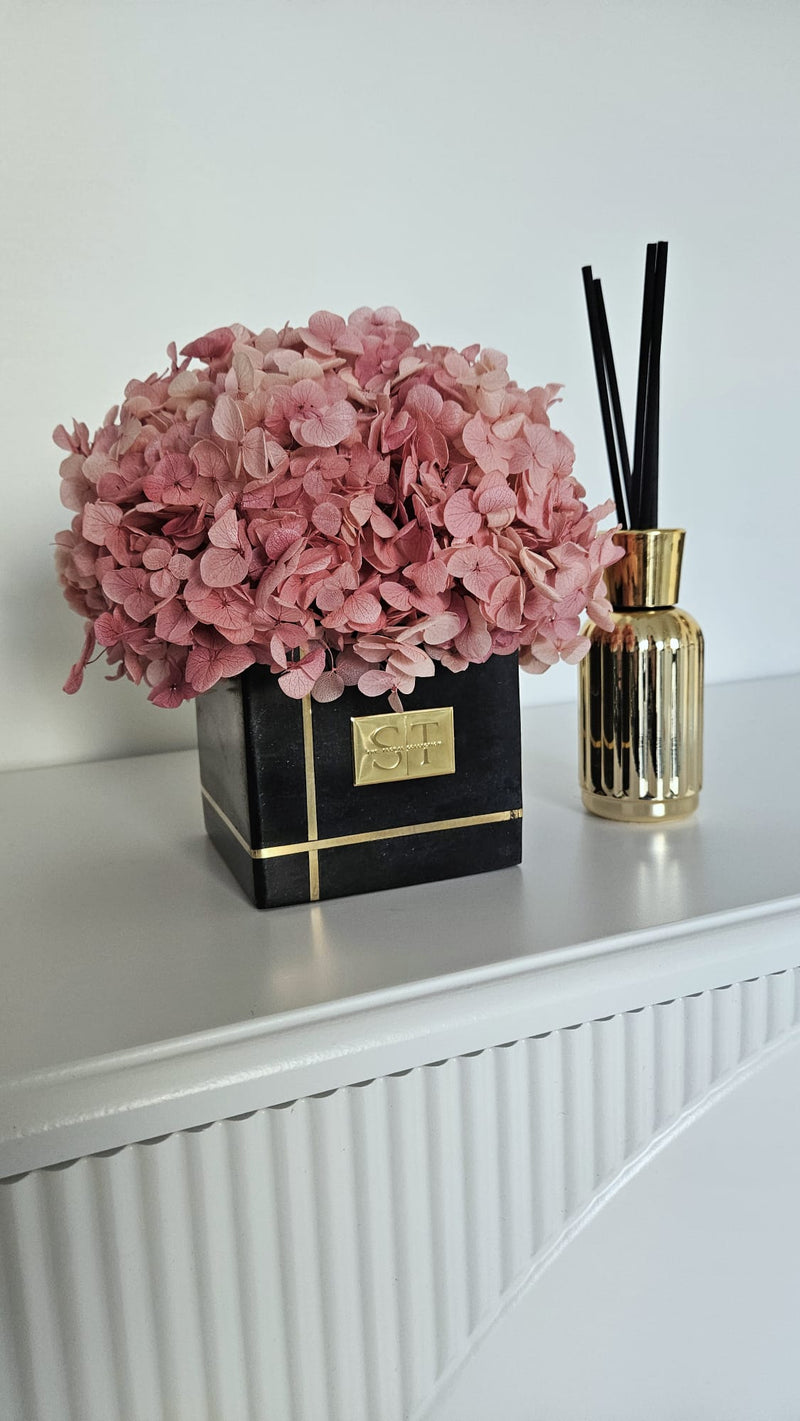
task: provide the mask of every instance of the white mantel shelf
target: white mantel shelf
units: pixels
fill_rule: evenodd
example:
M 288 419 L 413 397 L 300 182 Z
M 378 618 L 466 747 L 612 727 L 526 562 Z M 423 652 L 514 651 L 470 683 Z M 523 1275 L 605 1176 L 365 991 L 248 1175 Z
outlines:
M 295 908 L 256 912 L 245 899 L 204 836 L 195 754 L 188 752 L 6 774 L 0 778 L 0 812 L 7 841 L 2 860 L 2 1030 L 0 1034 L 0 1178 L 588 1021 L 788 969 L 800 964 L 800 676 L 707 688 L 705 787 L 697 816 L 683 824 L 633 829 L 591 818 L 582 811 L 576 781 L 575 707 L 544 707 L 524 713 L 524 861 L 521 869 Z

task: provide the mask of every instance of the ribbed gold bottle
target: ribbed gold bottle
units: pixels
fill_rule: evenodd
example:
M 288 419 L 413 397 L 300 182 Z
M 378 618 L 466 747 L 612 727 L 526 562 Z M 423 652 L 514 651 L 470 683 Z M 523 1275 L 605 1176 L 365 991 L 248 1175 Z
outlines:
M 613 629 L 607 632 L 590 622 L 583 631 L 592 641 L 589 653 L 580 664 L 580 774 L 583 803 L 592 813 L 625 822 L 650 822 L 687 816 L 696 808 L 702 779 L 703 697 L 703 635 L 695 619 L 677 606 L 684 538 L 681 528 L 618 531 L 614 540 L 625 548 L 625 557 L 605 572 L 608 592 L 613 608 Z

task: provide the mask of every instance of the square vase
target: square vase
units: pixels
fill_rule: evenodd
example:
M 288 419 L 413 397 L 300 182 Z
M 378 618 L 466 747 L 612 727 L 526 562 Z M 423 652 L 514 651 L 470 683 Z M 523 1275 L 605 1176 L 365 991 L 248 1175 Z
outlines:
M 437 666 L 436 677 L 418 680 L 413 694 L 403 698 L 404 715 L 393 714 L 384 698 L 368 698 L 352 687 L 331 704 L 288 699 L 269 669 L 256 664 L 236 678 L 223 681 L 196 700 L 201 783 L 205 823 L 209 837 L 253 903 L 263 909 L 461 876 L 514 865 L 521 861 L 521 757 L 517 655 L 498 657 L 455 674 Z

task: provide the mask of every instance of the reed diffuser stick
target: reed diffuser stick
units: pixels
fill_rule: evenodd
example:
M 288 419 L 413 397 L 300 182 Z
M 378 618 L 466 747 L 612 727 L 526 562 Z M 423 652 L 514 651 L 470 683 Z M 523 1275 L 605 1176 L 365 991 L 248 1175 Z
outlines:
M 613 353 L 607 316 L 600 279 L 593 279 L 604 361 L 614 421 L 618 454 L 628 513 L 627 523 L 630 527 L 630 513 L 632 501 L 632 475 Z
M 614 496 L 622 528 L 642 529 L 658 527 L 660 382 L 663 322 L 668 244 L 664 241 L 648 244 L 646 254 L 632 466 L 630 461 L 606 309 L 600 280 L 593 277 L 591 266 L 582 270 L 602 420 Z
M 613 429 L 606 366 L 603 349 L 603 342 L 596 290 L 591 268 L 587 266 L 582 271 L 600 408 L 613 491 L 619 519 L 623 527 L 628 527 L 628 522 Z
M 634 443 L 634 475 L 635 501 L 632 509 L 633 527 L 642 527 L 641 499 L 643 479 L 649 374 L 657 243 L 647 245 L 646 256 L 641 328 Z
M 659 430 L 660 404 L 660 372 L 667 257 L 667 243 L 660 241 L 657 245 L 654 278 L 653 306 L 648 373 L 644 439 L 643 466 L 641 483 L 640 526 L 651 528 L 658 527 Z

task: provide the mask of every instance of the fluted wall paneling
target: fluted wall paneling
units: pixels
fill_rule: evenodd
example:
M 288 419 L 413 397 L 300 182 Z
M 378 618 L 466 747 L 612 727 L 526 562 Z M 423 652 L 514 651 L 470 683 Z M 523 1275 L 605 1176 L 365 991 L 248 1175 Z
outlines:
M 0 1415 L 4 1421 L 401 1421 L 421 1412 L 438 1382 L 538 1257 L 622 1169 L 722 1081 L 798 1025 L 798 972 L 787 971 L 537 1036 L 30 1174 L 0 1183 Z

